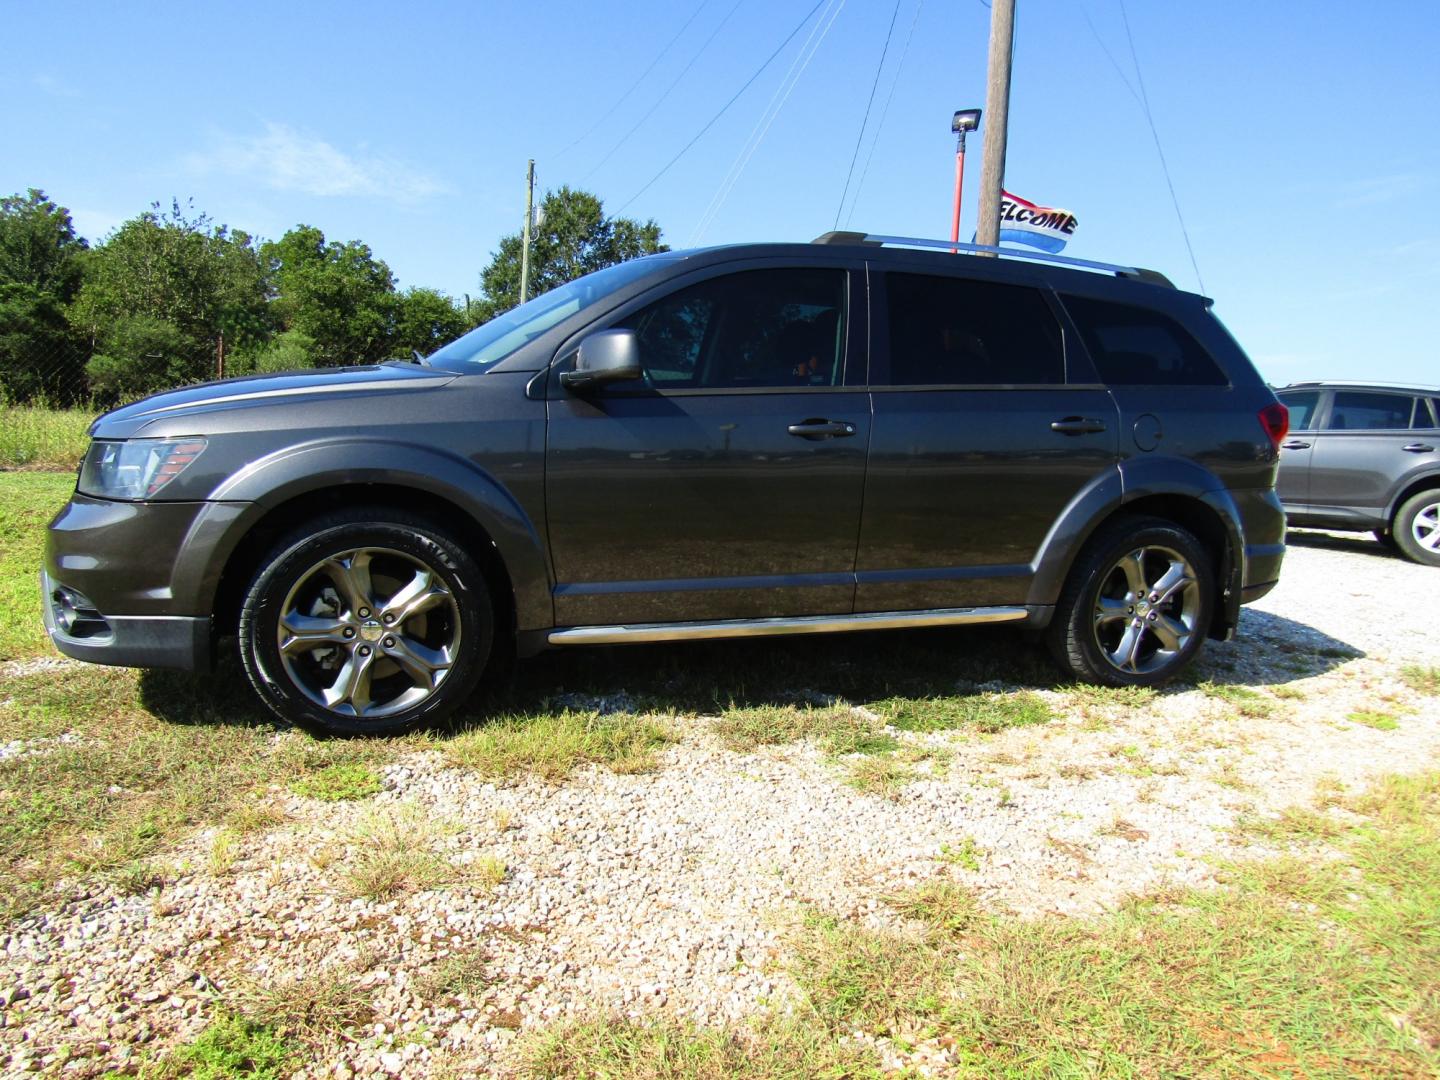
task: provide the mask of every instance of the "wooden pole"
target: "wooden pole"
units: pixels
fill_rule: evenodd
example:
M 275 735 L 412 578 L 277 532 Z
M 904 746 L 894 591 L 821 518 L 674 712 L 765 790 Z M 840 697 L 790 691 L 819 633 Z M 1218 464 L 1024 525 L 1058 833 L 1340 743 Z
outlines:
M 530 252 L 533 211 L 534 173 L 534 159 L 529 159 L 527 174 L 527 195 L 525 216 L 522 233 L 522 255 L 520 293 L 520 303 L 524 304 L 529 298 Z
M 1000 206 L 1005 171 L 1015 0 L 993 0 L 989 49 L 986 111 L 988 120 L 985 125 L 976 240 L 978 244 L 992 246 L 998 243 Z

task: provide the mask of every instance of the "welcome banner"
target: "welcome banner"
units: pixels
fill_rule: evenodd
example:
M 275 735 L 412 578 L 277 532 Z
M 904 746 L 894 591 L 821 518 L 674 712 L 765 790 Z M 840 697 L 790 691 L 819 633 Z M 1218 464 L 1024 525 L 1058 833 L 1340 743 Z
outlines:
M 1060 253 L 1078 226 L 1077 218 L 1067 210 L 1041 206 L 1007 192 L 1002 192 L 999 235 L 999 241 L 1023 244 L 1052 253 Z

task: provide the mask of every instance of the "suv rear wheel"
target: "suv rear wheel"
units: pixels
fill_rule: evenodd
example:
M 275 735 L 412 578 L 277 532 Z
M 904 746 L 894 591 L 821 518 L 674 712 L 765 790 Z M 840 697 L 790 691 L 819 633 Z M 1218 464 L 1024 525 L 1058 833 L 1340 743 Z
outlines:
M 252 582 L 242 608 L 239 634 L 242 659 L 250 680 L 266 705 L 284 720 L 338 734 L 390 734 L 437 721 L 468 697 L 483 673 L 493 640 L 492 604 L 478 565 L 451 536 L 425 519 L 392 509 L 362 508 L 325 515 L 289 535 L 270 552 Z
M 1440 566 L 1440 489 L 1430 489 L 1418 493 L 1403 503 L 1397 512 L 1392 533 L 1395 544 L 1404 555 L 1417 562 L 1433 566 Z
M 1209 623 L 1214 593 L 1214 572 L 1204 548 L 1188 530 L 1160 518 L 1128 517 L 1115 520 L 1103 527 L 1084 548 L 1063 591 L 1048 632 L 1050 650 L 1062 669 L 1079 680 L 1114 686 L 1152 686 L 1167 682 L 1187 667 L 1201 649 Z

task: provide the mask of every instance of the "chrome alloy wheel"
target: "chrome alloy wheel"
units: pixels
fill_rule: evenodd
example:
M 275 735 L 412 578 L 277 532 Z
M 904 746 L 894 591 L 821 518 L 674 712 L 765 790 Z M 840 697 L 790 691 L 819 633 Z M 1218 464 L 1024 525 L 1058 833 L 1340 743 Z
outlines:
M 1411 530 L 1415 543 L 1422 549 L 1429 552 L 1440 554 L 1440 500 L 1420 508 L 1411 521 Z
M 1102 577 L 1093 610 L 1092 631 L 1101 653 L 1116 670 L 1129 675 L 1158 673 L 1177 661 L 1196 633 L 1202 599 L 1195 570 L 1179 553 L 1162 546 L 1139 547 L 1120 557 Z
M 294 685 L 313 702 L 334 713 L 365 718 L 387 717 L 415 706 L 435 692 L 455 662 L 461 634 L 460 610 L 451 592 L 435 569 L 413 556 L 388 548 L 366 547 L 340 552 L 319 562 L 300 576 L 285 598 L 277 628 L 280 658 Z

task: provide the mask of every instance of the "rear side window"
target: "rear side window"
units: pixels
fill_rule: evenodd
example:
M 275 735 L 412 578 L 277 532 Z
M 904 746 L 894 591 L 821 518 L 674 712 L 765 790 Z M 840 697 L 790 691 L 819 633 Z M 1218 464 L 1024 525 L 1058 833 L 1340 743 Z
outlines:
M 889 273 L 887 279 L 891 385 L 1058 384 L 1065 382 L 1063 348 L 1060 328 L 1042 294 L 1028 287 L 926 275 Z
M 1150 309 L 1065 295 L 1062 299 L 1076 325 L 1104 382 L 1111 385 L 1180 386 L 1227 386 L 1228 378 L 1201 344 L 1174 319 Z
M 1432 412 L 1429 426 L 1436 427 L 1440 427 L 1440 397 L 1433 397 L 1429 399 Z
M 1276 395 L 1289 411 L 1290 430 L 1310 430 L 1320 395 L 1318 390 L 1311 391 L 1283 392 Z
M 1409 428 L 1415 409 L 1416 399 L 1410 396 L 1373 392 L 1336 390 L 1326 430 L 1338 431 L 1349 430 L 1392 430 Z

